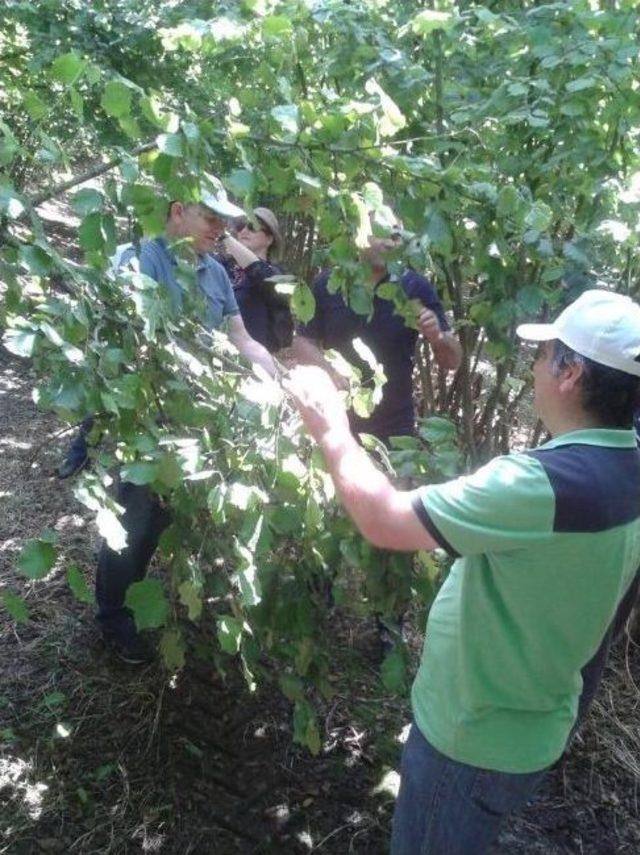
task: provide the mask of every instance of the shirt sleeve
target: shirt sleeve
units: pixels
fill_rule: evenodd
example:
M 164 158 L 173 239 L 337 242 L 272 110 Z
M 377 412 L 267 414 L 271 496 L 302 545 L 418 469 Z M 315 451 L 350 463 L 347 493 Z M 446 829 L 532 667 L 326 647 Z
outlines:
M 521 453 L 496 458 L 473 474 L 443 484 L 426 486 L 415 492 L 414 509 L 424 526 L 443 549 L 453 556 L 469 555 L 510 550 L 538 545 L 547 540 L 552 533 L 555 510 L 555 500 L 552 488 L 544 469 L 535 458 Z
M 149 245 L 141 246 L 138 258 L 139 262 L 139 271 L 143 274 L 150 277 L 160 284 L 164 284 L 161 269 L 157 261 L 155 254 Z M 135 247 L 132 246 L 121 255 L 119 267 L 122 268 L 128 264 L 136 255 Z
M 265 285 L 265 280 L 278 274 L 280 270 L 268 262 L 259 259 L 247 266 L 244 270 L 245 275 L 252 286 L 260 288 Z M 266 283 L 267 287 L 273 283 Z
M 414 271 L 410 271 L 406 276 L 405 289 L 410 298 L 417 298 L 428 308 L 434 312 L 443 331 L 449 331 L 450 327 L 441 302 L 434 286 L 427 278 Z
M 225 269 L 220 264 L 220 274 L 222 281 L 223 305 L 223 317 L 231 316 L 239 314 L 240 310 L 228 275 Z

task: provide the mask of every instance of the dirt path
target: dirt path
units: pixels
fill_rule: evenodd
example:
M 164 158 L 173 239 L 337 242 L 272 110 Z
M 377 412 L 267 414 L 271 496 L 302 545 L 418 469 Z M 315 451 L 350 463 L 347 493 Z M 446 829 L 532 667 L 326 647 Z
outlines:
M 381 855 L 386 851 L 399 747 L 396 737 L 409 715 L 404 702 L 384 697 L 371 658 L 365 629 L 338 617 L 336 628 L 337 695 L 324 714 L 324 752 L 315 760 L 292 745 L 288 704 L 273 690 L 250 696 L 229 659 L 224 677 L 210 664 L 195 661 L 169 685 L 159 668 L 134 669 L 115 663 L 100 643 L 89 608 L 75 601 L 64 577 L 69 562 L 77 563 L 90 584 L 96 537 L 87 514 L 72 497 L 71 486 L 52 475 L 65 441 L 56 418 L 38 413 L 30 398 L 31 384 L 27 367 L 0 350 L 0 592 L 8 587 L 26 598 L 31 620 L 17 626 L 0 607 L 0 853 L 159 853 L 163 855 L 310 852 Z M 640 778 L 640 692 L 640 657 L 634 648 L 619 652 L 589 722 L 564 761 L 549 777 L 538 799 L 505 829 L 497 853 L 637 853 L 640 849 L 640 816 L 637 797 Z M 59 532 L 64 560 L 46 581 L 25 583 L 13 570 L 22 543 L 48 526 Z M 202 633 L 196 639 L 203 649 L 213 650 L 213 640 Z

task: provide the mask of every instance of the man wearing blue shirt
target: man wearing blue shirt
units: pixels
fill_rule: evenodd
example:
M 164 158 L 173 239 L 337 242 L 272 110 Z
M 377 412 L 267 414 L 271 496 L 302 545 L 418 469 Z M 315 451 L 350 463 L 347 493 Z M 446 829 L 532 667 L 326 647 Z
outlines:
M 274 360 L 265 348 L 248 334 L 238 308 L 231 284 L 223 267 L 209 254 L 225 230 L 226 221 L 243 215 L 242 210 L 228 201 L 222 192 L 215 194 L 202 191 L 200 204 L 188 204 L 177 201 L 170 203 L 165 235 L 142 242 L 138 254 L 132 246 L 120 256 L 119 267 L 134 261 L 142 272 L 166 288 L 174 313 L 180 312 L 183 304 L 183 290 L 177 277 L 178 262 L 171 248 L 172 242 L 188 242 L 194 251 L 198 286 L 207 300 L 203 325 L 217 329 L 226 319 L 230 339 L 244 358 L 258 365 L 273 376 L 276 370 Z M 153 657 L 153 652 L 136 630 L 132 617 L 124 605 L 127 587 L 145 577 L 148 564 L 157 546 L 161 534 L 171 521 L 171 513 L 147 487 L 121 481 L 117 501 L 125 509 L 121 522 L 127 533 L 127 546 L 119 553 L 104 544 L 99 555 L 96 580 L 97 619 L 106 640 L 124 661 L 137 665 Z

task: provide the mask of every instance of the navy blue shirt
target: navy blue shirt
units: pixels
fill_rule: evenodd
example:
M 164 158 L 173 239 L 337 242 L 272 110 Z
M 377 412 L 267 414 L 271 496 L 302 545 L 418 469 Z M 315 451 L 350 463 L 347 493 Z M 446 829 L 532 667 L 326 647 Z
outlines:
M 274 298 L 275 291 L 273 283 L 264 281 L 269 278 L 282 272 L 280 268 L 268 262 L 259 259 L 245 268 L 240 267 L 233 258 L 226 256 L 216 256 L 217 260 L 223 265 L 231 281 L 238 306 L 246 328 L 252 338 L 258 341 L 269 350 L 274 349 L 270 334 L 269 323 L 269 301 Z
M 363 432 L 370 433 L 385 441 L 392 435 L 411 435 L 415 429 L 412 378 L 417 331 L 406 326 L 403 319 L 394 312 L 394 302 L 375 294 L 373 304 L 373 313 L 371 319 L 358 314 L 348 307 L 340 293 L 331 294 L 328 289 L 329 272 L 324 272 L 314 282 L 313 289 L 316 302 L 316 313 L 309 323 L 298 328 L 299 334 L 314 340 L 325 349 L 335 349 L 352 364 L 362 370 L 364 379 L 372 373 L 357 354 L 351 342 L 358 336 L 371 350 L 384 369 L 387 381 L 383 388 L 382 399 L 368 420 L 351 413 L 350 418 L 352 429 L 357 433 Z M 409 299 L 417 299 L 434 312 L 443 331 L 450 330 L 443 308 L 431 281 L 412 270 L 406 270 L 398 282 Z M 389 281 L 388 275 L 379 284 Z

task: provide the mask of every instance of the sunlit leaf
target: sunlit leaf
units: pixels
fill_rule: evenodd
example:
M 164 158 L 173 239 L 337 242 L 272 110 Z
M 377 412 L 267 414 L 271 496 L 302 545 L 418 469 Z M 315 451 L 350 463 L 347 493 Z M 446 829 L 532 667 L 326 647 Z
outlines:
M 316 306 L 315 298 L 309 286 L 304 283 L 297 283 L 292 294 L 290 305 L 292 311 L 296 318 L 303 323 L 307 323 L 314 317 Z
M 40 579 L 46 576 L 50 571 L 54 565 L 58 554 L 56 549 L 51 543 L 41 540 L 35 539 L 27 542 L 23 548 L 18 559 L 16 567 L 21 574 L 33 579 Z
M 131 584 L 127 590 L 125 601 L 126 606 L 132 611 L 136 626 L 138 630 L 150 629 L 162 626 L 167 620 L 169 613 L 169 606 L 162 583 L 156 579 L 146 579 Z
M 438 29 L 446 29 L 454 23 L 454 19 L 451 12 L 446 12 L 429 9 L 426 9 L 414 17 L 411 22 L 411 27 L 414 32 L 421 35 L 426 35 Z
M 52 78 L 66 85 L 71 85 L 76 82 L 81 75 L 85 67 L 85 62 L 76 52 L 71 52 L 58 57 L 53 63 L 50 72 Z
M 131 89 L 125 84 L 117 80 L 111 80 L 106 85 L 101 100 L 101 104 L 106 113 L 111 116 L 119 118 L 128 115 L 131 109 L 131 100 L 132 96 Z
M 79 567 L 73 563 L 67 570 L 67 579 L 69 586 L 75 597 L 79 601 L 91 605 L 95 604 L 95 597 Z

